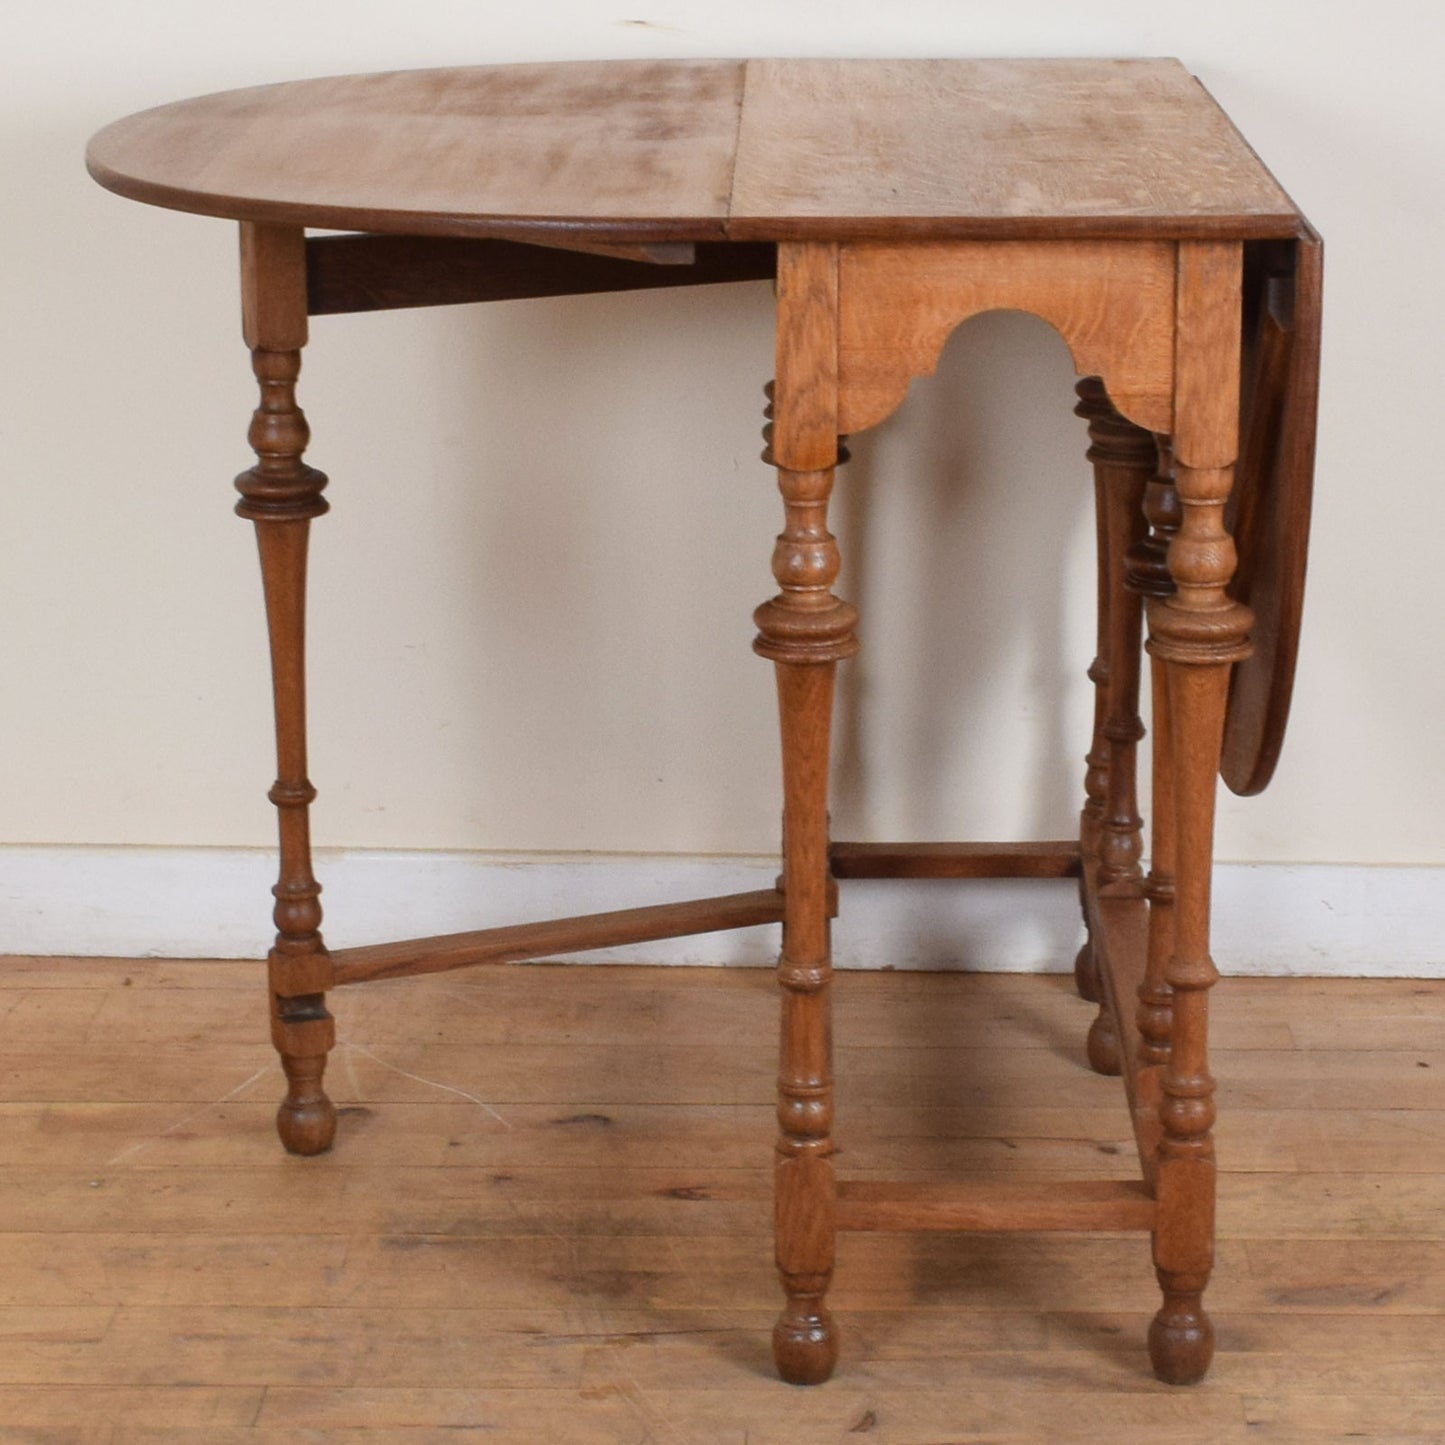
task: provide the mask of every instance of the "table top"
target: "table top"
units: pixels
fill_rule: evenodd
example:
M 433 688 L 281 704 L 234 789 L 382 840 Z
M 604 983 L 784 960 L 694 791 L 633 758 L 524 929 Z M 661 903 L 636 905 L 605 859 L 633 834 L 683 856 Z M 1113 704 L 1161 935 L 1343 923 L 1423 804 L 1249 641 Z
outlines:
M 110 125 L 92 140 L 86 161 L 102 186 L 148 204 L 230 218 L 349 230 L 543 240 L 562 235 L 616 243 L 719 240 L 965 239 L 1104 236 L 1284 238 L 1301 232 L 1299 212 L 1201 85 L 1175 60 L 636 60 L 458 68 L 337 77 L 236 90 L 147 110 Z

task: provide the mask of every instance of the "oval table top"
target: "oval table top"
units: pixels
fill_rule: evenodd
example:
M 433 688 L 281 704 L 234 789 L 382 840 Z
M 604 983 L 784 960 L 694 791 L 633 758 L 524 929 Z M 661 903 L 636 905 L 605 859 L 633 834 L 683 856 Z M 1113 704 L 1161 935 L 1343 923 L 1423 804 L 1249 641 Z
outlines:
M 88 168 L 103 186 L 149 204 L 236 219 L 351 230 L 542 239 L 560 232 L 601 242 L 1095 236 L 1278 238 L 1298 234 L 1297 210 L 1202 86 L 1175 60 L 647 60 L 532 64 L 411 71 L 307 80 L 225 92 L 147 110 L 108 126 L 89 145 Z
M 102 186 L 148 204 L 245 221 L 419 236 L 489 237 L 556 245 L 630 246 L 674 242 L 1144 238 L 1298 242 L 1279 308 L 1248 294 L 1244 412 L 1248 423 L 1235 508 L 1242 562 L 1235 589 L 1257 612 L 1256 653 L 1235 671 L 1222 772 L 1235 791 L 1256 792 L 1269 781 L 1287 722 L 1303 594 L 1318 367 L 1319 245 L 1300 213 L 1202 86 L 1177 60 L 987 60 L 645 60 L 504 65 L 341 76 L 235 90 L 169 104 L 119 120 L 92 138 L 86 164 Z

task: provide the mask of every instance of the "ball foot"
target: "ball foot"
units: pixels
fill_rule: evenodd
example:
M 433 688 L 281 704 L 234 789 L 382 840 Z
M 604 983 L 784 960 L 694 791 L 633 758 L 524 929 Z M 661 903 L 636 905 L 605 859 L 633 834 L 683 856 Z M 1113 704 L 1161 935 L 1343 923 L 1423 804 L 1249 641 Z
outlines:
M 1119 1076 L 1122 1069 L 1119 1043 L 1112 1019 L 1107 1009 L 1102 1008 L 1091 1025 L 1087 1039 L 1086 1050 L 1090 1069 L 1102 1075 Z
M 1155 1374 L 1163 1382 L 1175 1385 L 1197 1384 L 1207 1372 L 1213 1359 L 1215 1340 L 1212 1323 L 1202 1306 L 1196 1301 L 1167 1301 L 1151 1323 L 1148 1336 L 1149 1354 Z
M 785 1382 L 796 1385 L 817 1385 L 829 1379 L 837 1363 L 839 1348 L 836 1326 L 826 1310 L 818 1307 L 804 1311 L 785 1311 L 773 1330 L 773 1354 L 779 1375 Z
M 334 1140 L 337 1122 L 336 1108 L 323 1094 L 320 1099 L 297 1105 L 284 1101 L 277 1112 L 277 1130 L 282 1143 L 289 1153 L 306 1156 L 320 1154 L 330 1148 Z

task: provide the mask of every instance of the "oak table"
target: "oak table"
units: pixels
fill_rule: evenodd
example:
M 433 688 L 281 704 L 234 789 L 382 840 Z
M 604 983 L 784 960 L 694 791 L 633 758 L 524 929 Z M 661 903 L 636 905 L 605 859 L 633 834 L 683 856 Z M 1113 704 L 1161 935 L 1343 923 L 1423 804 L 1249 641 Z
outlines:
M 1321 250 L 1316 235 L 1208 95 L 1177 61 L 617 61 L 451 69 L 307 80 L 191 99 L 120 120 L 93 138 L 87 163 L 98 182 L 133 200 L 240 221 L 244 334 L 260 389 L 237 511 L 257 526 L 273 663 L 281 862 L 269 972 L 273 1034 L 289 1085 L 277 1122 L 287 1149 L 309 1155 L 331 1145 L 337 1117 L 321 1081 L 335 1032 L 325 993 L 340 984 L 781 921 L 782 1046 L 775 1204 L 777 1262 L 787 1300 L 773 1340 L 783 1378 L 817 1383 L 834 1369 L 838 1333 L 825 1305 L 838 1230 L 1150 1230 L 1163 1303 L 1148 1334 L 1155 1372 L 1171 1383 L 1201 1378 L 1214 1344 L 1202 1300 L 1213 1257 L 1213 1085 L 1206 1058 L 1211 850 L 1216 774 L 1243 793 L 1265 786 L 1284 732 L 1298 631 L 1312 468 Z M 308 523 L 327 509 L 295 391 L 309 315 L 765 278 L 776 280 L 777 344 L 767 456 L 777 467 L 786 520 L 772 556 L 779 592 L 758 609 L 756 651 L 776 664 L 784 771 L 783 874 L 770 891 L 328 952 L 309 849 L 303 646 Z M 832 593 L 840 559 L 826 515 L 842 438 L 888 418 L 963 320 L 997 307 L 1031 311 L 1059 330 L 1073 355 L 1095 472 L 1100 567 L 1095 719 L 1079 838 L 1056 844 L 829 843 L 829 727 L 837 663 L 856 652 L 855 609 Z M 1080 991 L 1100 1004 L 1087 1049 L 1095 1069 L 1123 1073 L 1139 1146 L 1140 1180 L 939 1185 L 834 1179 L 829 932 L 840 878 L 1078 876 L 1089 938 L 1076 963 Z M 1135 790 L 1143 614 L 1153 686 L 1153 813 L 1147 877 Z

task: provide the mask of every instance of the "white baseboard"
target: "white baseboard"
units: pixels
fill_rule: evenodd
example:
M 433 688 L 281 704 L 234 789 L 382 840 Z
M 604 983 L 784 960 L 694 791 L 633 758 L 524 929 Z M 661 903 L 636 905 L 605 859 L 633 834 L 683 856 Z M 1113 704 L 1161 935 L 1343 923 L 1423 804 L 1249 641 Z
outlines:
M 35 955 L 260 957 L 270 944 L 269 893 L 275 862 L 268 850 L 54 846 L 0 848 L 0 952 Z M 317 853 L 329 943 L 340 947 L 768 887 L 777 873 L 777 859 L 617 855 L 500 854 L 327 850 Z M 1220 865 L 1215 870 L 1214 951 L 1222 971 L 1237 974 L 1445 977 L 1445 868 L 1323 865 Z M 834 942 L 839 967 L 1047 972 L 1068 969 L 1081 936 L 1074 884 L 1034 881 L 900 882 L 846 882 Z M 577 960 L 763 966 L 773 961 L 777 928 L 765 927 L 576 955 Z

